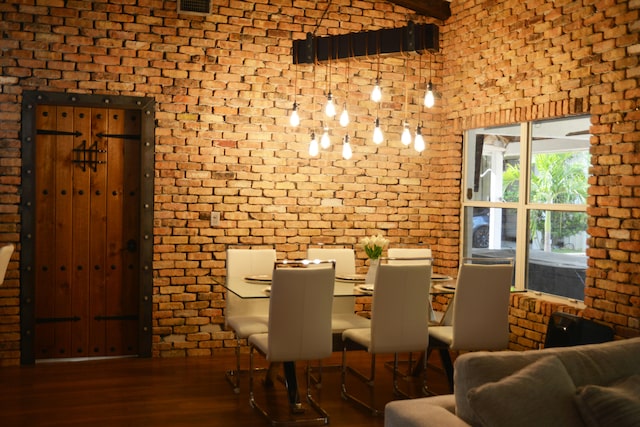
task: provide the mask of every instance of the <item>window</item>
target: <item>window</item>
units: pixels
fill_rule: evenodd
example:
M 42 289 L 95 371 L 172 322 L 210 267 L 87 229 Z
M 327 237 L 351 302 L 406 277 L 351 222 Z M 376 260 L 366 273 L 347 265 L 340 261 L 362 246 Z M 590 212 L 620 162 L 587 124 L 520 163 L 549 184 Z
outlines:
M 587 227 L 586 204 L 588 184 L 590 121 L 588 116 L 575 117 L 518 124 L 500 127 L 473 129 L 466 133 L 463 199 L 463 257 L 513 257 L 516 262 L 515 284 L 517 288 L 552 294 L 583 301 L 587 259 L 586 254 Z

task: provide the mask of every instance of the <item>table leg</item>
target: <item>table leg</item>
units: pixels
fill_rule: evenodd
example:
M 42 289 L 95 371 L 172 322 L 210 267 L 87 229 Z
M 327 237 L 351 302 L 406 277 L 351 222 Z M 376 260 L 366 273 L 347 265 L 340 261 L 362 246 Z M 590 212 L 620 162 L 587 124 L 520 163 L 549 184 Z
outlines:
M 287 388 L 288 396 L 290 407 L 292 412 L 297 413 L 303 412 L 302 406 L 300 402 L 298 388 L 295 364 L 295 362 L 284 362 L 283 364 L 285 380 L 285 384 Z

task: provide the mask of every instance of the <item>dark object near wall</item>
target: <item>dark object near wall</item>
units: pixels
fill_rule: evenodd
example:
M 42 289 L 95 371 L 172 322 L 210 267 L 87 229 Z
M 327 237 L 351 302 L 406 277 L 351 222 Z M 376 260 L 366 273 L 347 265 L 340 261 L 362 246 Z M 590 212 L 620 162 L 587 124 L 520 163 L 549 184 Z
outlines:
M 565 347 L 579 345 L 600 343 L 612 341 L 614 337 L 613 329 L 606 325 L 571 314 L 562 312 L 556 312 L 551 315 L 547 331 L 544 347 Z

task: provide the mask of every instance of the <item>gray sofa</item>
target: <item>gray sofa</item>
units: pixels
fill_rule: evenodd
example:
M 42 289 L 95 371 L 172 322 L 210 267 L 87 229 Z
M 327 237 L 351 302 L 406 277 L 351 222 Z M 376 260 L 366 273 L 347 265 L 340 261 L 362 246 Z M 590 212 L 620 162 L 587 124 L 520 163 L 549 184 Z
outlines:
M 475 426 L 495 427 L 510 426 L 565 426 L 640 426 L 640 337 L 599 344 L 526 351 L 474 352 L 460 355 L 455 362 L 454 394 L 389 402 L 385 408 L 384 427 Z

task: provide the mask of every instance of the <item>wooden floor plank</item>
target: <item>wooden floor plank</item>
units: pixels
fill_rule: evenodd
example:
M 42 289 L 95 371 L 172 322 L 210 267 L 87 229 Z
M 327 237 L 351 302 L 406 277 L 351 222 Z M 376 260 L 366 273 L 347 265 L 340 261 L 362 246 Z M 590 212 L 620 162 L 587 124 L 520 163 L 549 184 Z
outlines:
M 130 358 L 39 364 L 32 366 L 0 368 L 0 410 L 3 427 L 111 427 L 138 426 L 168 427 L 181 426 L 197 427 L 226 426 L 238 427 L 268 426 L 267 422 L 249 406 L 247 377 L 242 375 L 241 394 L 235 395 L 224 377 L 224 371 L 235 363 L 232 355 L 218 355 L 211 357 L 200 357 L 159 359 Z M 340 374 L 338 369 L 324 369 L 322 387 L 313 391 L 331 417 L 330 426 L 383 427 L 383 417 L 374 417 L 340 398 Z M 391 371 L 384 366 L 385 357 L 379 357 L 378 361 L 376 398 L 381 405 L 391 399 Z M 286 404 L 283 384 L 276 384 L 275 389 L 267 390 L 258 382 L 255 395 L 260 402 L 276 401 L 276 406 Z M 446 393 L 446 379 L 441 370 L 429 368 L 428 373 L 429 388 L 436 393 Z M 363 352 L 350 352 L 349 361 L 367 373 L 369 359 Z M 334 354 L 331 359 L 324 362 L 326 366 L 339 363 L 339 354 Z M 353 390 L 359 390 L 360 385 L 350 378 Z

